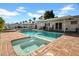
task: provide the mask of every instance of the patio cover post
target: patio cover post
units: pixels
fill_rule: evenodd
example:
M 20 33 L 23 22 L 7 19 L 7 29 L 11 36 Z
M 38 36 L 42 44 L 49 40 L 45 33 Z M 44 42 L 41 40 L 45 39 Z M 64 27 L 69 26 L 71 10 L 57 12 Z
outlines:
M 66 23 L 65 25 L 65 18 L 64 21 L 64 34 L 66 30 L 65 31 L 66 26 L 65 28 Z

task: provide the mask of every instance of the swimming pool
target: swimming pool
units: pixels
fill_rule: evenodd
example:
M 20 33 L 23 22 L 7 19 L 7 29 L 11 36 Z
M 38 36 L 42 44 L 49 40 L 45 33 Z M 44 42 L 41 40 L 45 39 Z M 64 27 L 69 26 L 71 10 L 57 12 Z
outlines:
M 39 32 L 36 31 L 23 31 L 25 32 L 20 32 L 22 33 L 29 36 L 33 36 L 37 33 Z
M 20 56 L 30 55 L 31 53 L 43 47 L 49 43 L 49 42 L 35 37 L 31 37 L 29 38 L 25 38 L 17 40 L 12 41 L 13 48 L 16 54 Z
M 30 31 L 20 32 L 26 35 L 36 37 L 44 39 L 52 40 L 57 38 L 63 35 L 62 33 L 52 32 L 40 31 L 33 31 L 35 30 Z
M 18 39 L 13 41 L 12 42 L 13 48 L 17 55 L 23 56 L 28 55 L 29 55 L 33 52 L 43 47 L 49 43 L 49 41 L 50 41 L 59 37 L 63 35 L 62 33 L 53 32 L 39 31 L 29 30 L 31 31 L 26 30 L 28 31 L 24 31 L 20 32 L 31 37 L 27 38 Z

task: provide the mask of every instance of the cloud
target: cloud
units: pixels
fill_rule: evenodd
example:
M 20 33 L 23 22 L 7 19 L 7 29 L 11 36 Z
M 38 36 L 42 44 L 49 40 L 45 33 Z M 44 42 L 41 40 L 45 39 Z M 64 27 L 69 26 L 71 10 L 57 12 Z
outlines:
M 30 12 L 26 14 L 29 15 L 27 16 L 39 18 L 41 15 L 42 14 L 36 14 L 38 13 L 34 14 Z
M 39 11 L 35 11 L 37 12 L 35 13 L 28 12 L 27 15 L 31 17 L 35 17 L 38 18 L 42 15 L 44 14 L 45 10 L 37 10 Z
M 67 5 L 65 6 L 59 10 L 59 14 L 58 15 L 59 17 L 64 16 L 71 11 L 73 11 L 75 9 L 74 5 Z
M 41 14 L 45 13 L 45 10 L 38 10 L 37 13 L 43 13 Z
M 12 17 L 13 17 L 18 15 L 21 14 L 15 11 L 9 11 L 5 9 L 0 8 L 0 16 L 5 18 Z
M 68 5 L 63 8 L 61 10 L 67 11 L 72 10 L 74 9 L 73 5 Z
M 21 12 L 26 12 L 26 11 L 25 7 L 21 7 L 23 6 L 19 7 L 15 10 Z

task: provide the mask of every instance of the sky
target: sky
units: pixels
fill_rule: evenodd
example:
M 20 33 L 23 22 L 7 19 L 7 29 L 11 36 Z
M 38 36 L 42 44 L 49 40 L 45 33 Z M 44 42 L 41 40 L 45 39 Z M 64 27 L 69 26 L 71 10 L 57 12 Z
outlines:
M 23 21 L 27 20 L 28 22 L 28 20 L 33 18 L 34 17 L 38 18 L 36 19 L 39 20 L 37 19 L 42 15 L 43 15 L 46 10 L 53 10 L 53 11 L 55 15 L 56 16 L 60 17 L 69 15 L 73 16 L 74 15 L 79 15 L 79 4 L 77 3 L 0 3 L 0 17 L 4 17 L 2 18 L 4 19 L 6 23 L 14 23 Z

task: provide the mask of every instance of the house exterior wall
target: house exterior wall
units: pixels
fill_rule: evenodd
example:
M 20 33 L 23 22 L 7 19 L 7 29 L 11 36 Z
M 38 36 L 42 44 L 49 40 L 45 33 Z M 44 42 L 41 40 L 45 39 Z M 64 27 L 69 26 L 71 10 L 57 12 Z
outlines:
M 64 23 L 63 22 L 65 21 L 55 21 L 50 23 L 52 28 L 52 24 L 54 28 L 52 29 L 57 30 L 55 27 L 56 27 L 55 24 L 58 23 L 62 23 L 62 30 L 64 30 Z M 59 26 L 58 25 L 58 27 L 59 27 Z M 59 30 L 59 29 L 58 28 L 58 30 Z
M 79 18 L 77 18 L 70 20 L 66 20 L 65 22 L 66 26 L 65 27 L 69 29 L 65 31 L 76 31 L 76 28 L 79 28 Z M 77 21 L 77 24 L 71 24 L 71 21 Z
M 61 19 L 58 18 L 58 20 L 53 20 L 53 17 L 51 20 L 53 21 L 48 21 L 50 20 L 46 21 L 38 22 L 37 25 L 38 29 L 44 26 L 46 22 L 47 23 L 50 23 L 50 26 L 48 27 L 52 27 L 53 25 L 53 30 L 58 30 L 54 27 L 56 27 L 55 24 L 56 23 L 62 23 L 62 31 L 65 31 L 63 30 L 68 31 L 76 31 L 76 28 L 79 28 L 79 17 L 75 18 L 77 17 L 70 17 L 71 19 L 70 21 L 69 18 L 64 18 L 64 17 Z M 71 24 L 71 21 L 77 21 L 77 24 Z M 59 31 L 60 31 L 60 30 L 59 29 Z
M 27 27 L 26 24 L 6 24 L 8 25 L 4 25 L 9 29 L 16 29 L 14 28 L 20 26 L 23 27 Z
M 37 22 L 36 25 L 37 25 L 37 29 L 39 29 L 43 27 L 44 25 L 45 27 L 45 22 Z
M 76 28 L 79 28 L 79 19 L 74 19 L 70 20 L 65 20 L 65 21 L 64 23 L 64 20 L 60 21 L 54 21 L 53 23 L 51 21 L 51 25 L 52 24 L 54 25 L 54 30 L 57 30 L 55 28 L 55 23 L 62 23 L 62 31 L 64 31 L 64 29 L 67 31 L 76 31 Z M 77 21 L 77 24 L 71 24 L 71 21 Z M 66 30 L 67 27 L 69 29 Z M 65 27 L 64 25 L 65 24 Z
M 61 18 L 56 18 L 54 21 L 54 18 L 50 19 L 49 18 L 46 22 L 45 20 L 43 21 L 39 21 L 34 24 L 13 24 L 5 25 L 8 27 L 13 29 L 14 28 L 18 26 L 20 26 L 30 28 L 35 28 L 35 25 L 37 25 L 37 29 L 39 29 L 45 26 L 45 22 L 46 24 L 49 23 L 51 24 L 48 26 L 47 25 L 48 29 L 53 27 L 53 30 L 57 30 L 55 27 L 56 27 L 55 24 L 58 23 L 62 23 L 62 30 L 58 30 L 59 31 L 65 31 L 63 30 L 68 31 L 76 31 L 76 28 L 79 28 L 79 16 L 77 17 L 70 16 L 72 17 L 70 17 L 71 19 L 70 21 L 68 17 L 66 18 L 67 17 L 63 18 L 65 17 Z M 77 24 L 71 24 L 71 21 L 77 21 Z

